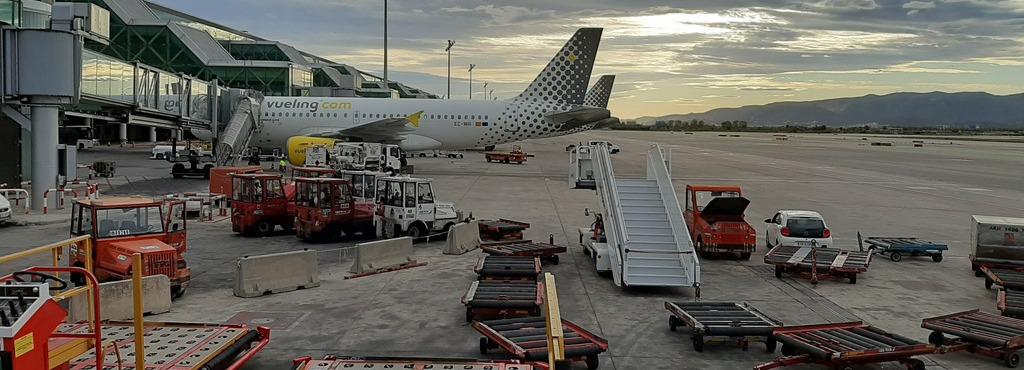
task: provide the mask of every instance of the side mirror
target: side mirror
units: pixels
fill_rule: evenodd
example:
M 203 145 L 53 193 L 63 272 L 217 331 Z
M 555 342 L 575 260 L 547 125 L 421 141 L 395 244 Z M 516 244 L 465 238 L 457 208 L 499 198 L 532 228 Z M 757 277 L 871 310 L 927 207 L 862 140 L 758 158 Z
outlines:
M 773 223 L 772 219 L 770 217 L 769 219 L 765 219 L 764 222 L 767 223 Z

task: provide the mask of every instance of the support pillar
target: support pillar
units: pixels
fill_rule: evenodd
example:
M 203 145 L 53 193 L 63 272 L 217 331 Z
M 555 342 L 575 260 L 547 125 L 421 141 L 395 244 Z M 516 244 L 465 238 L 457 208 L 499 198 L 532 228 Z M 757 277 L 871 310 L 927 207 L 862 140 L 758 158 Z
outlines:
M 58 120 L 59 108 L 55 106 L 47 106 L 31 106 L 31 116 L 32 128 L 31 132 L 32 172 L 31 176 L 32 180 L 32 208 L 37 211 L 42 210 L 44 194 L 48 189 L 56 188 L 58 172 L 58 159 L 57 155 L 58 135 Z
M 178 141 L 183 141 L 184 139 L 184 133 L 182 129 L 175 129 L 174 132 Z
M 127 123 L 120 123 L 119 126 L 119 134 L 120 146 L 123 147 L 127 144 L 128 140 L 127 127 Z
M 157 132 L 156 127 L 150 127 L 149 130 L 149 142 L 154 143 L 157 141 Z

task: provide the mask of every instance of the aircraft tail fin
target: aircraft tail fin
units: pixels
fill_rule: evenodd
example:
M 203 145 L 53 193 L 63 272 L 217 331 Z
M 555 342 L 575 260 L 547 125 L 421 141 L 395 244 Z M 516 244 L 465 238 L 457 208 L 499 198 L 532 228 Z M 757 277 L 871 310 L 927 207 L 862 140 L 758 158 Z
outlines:
M 524 92 L 519 95 L 516 99 L 531 102 L 547 101 L 563 104 L 571 104 L 578 105 L 583 104 L 590 76 L 595 60 L 603 28 L 580 28 L 566 43 L 551 60 Z
M 584 99 L 583 105 L 603 108 L 607 108 L 608 103 L 615 79 L 615 75 L 602 75 L 599 79 L 587 92 Z

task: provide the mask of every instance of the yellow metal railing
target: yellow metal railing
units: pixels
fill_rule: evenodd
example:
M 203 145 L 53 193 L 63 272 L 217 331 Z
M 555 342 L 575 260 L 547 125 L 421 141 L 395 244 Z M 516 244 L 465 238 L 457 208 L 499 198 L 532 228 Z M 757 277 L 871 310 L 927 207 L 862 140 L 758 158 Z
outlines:
M 565 351 L 563 328 L 560 313 L 554 275 L 550 273 L 544 273 L 544 288 L 545 292 L 544 307 L 546 322 L 546 335 L 548 352 L 549 368 L 556 369 L 556 364 L 565 360 Z
M 83 248 L 85 258 L 84 267 L 87 271 L 92 271 L 93 266 L 92 249 L 92 240 L 90 235 L 83 235 L 18 252 L 0 257 L 0 265 L 43 254 L 51 254 L 52 267 L 60 267 L 60 262 L 64 254 L 65 249 L 68 249 L 68 260 L 70 265 L 75 256 L 72 252 L 72 248 Z M 88 285 L 76 288 L 55 294 L 53 297 L 57 300 L 64 300 L 88 292 L 90 288 Z M 91 295 L 89 305 L 91 311 Z

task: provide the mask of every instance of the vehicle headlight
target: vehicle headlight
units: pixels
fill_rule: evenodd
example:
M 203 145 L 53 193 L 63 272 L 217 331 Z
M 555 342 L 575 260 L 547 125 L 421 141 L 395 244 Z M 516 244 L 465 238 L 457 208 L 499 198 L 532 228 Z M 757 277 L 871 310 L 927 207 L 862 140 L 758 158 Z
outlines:
M 4 213 L 9 211 L 11 209 L 8 207 L 3 207 L 5 208 L 0 208 L 0 213 Z

